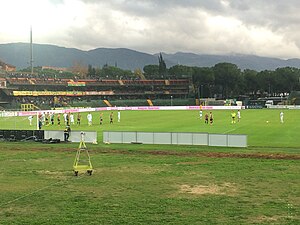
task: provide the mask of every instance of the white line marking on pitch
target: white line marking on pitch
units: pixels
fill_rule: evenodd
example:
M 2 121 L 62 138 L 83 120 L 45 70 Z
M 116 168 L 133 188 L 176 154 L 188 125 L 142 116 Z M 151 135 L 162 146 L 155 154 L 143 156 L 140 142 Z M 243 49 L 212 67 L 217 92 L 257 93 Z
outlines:
M 5 202 L 1 204 L 0 203 L 0 207 L 5 206 L 3 205 L 7 205 L 20 200 L 27 197 L 31 196 L 41 191 L 49 188 L 56 185 L 61 183 L 62 184 L 67 182 L 72 179 L 68 179 L 64 180 L 61 180 L 46 186 L 45 186 L 30 193 L 28 193 L 22 196 L 16 198 L 7 202 Z M 77 179 L 77 180 L 83 178 L 83 176 L 82 176 L 78 178 Z
M 232 129 L 225 132 L 222 133 L 225 134 L 236 130 L 237 128 L 233 129 Z

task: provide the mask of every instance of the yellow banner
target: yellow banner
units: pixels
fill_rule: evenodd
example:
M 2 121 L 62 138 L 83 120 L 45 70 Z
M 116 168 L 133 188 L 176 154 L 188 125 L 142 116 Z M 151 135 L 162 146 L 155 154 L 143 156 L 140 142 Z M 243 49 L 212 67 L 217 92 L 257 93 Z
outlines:
M 84 96 L 101 95 L 114 95 L 114 92 L 112 91 L 13 91 L 13 96 Z
M 68 86 L 86 86 L 86 83 L 84 82 L 76 82 L 72 81 L 74 82 L 68 82 Z

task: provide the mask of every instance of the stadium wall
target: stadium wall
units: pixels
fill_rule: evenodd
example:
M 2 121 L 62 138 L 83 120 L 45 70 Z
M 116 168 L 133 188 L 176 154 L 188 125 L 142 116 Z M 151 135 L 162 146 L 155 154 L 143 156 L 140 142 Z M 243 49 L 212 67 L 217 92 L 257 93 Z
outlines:
M 64 131 L 56 130 L 45 130 L 44 133 L 44 138 L 47 139 L 51 139 L 49 138 L 55 139 L 59 139 L 60 141 L 64 141 Z M 95 131 L 84 131 L 84 132 L 85 136 L 84 141 L 88 143 L 92 143 L 96 144 L 97 142 L 97 132 Z M 83 131 L 71 131 L 70 134 L 68 141 L 78 143 L 81 141 L 81 134 Z
M 0 140 L 13 141 L 17 141 L 34 140 L 34 139 L 38 140 L 55 139 L 55 140 L 59 139 L 60 141 L 64 141 L 64 131 L 56 130 L 24 130 L 0 130 Z M 95 131 L 71 131 L 70 134 L 69 141 L 72 142 L 79 143 L 81 140 L 81 133 L 84 133 L 84 141 L 88 143 L 92 143 L 96 144 L 97 142 L 97 132 Z
M 219 134 L 199 133 L 195 133 L 163 132 L 137 132 L 115 131 L 103 131 L 103 143 L 126 143 L 155 144 L 160 144 L 183 145 L 196 145 L 228 147 L 247 147 L 247 135 L 225 134 Z

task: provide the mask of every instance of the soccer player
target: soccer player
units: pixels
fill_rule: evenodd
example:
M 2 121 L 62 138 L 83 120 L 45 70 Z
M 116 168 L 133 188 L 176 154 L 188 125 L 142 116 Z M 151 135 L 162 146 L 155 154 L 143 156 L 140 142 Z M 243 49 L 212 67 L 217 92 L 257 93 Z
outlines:
M 92 114 L 89 112 L 87 116 L 88 124 L 90 127 L 92 124 Z
M 67 122 L 67 126 L 70 126 L 70 117 L 71 113 L 69 111 L 66 118 L 67 119 L 66 122 Z
M 237 114 L 233 111 L 231 112 L 232 122 L 231 121 L 232 124 L 236 123 L 235 119 L 236 115 Z
M 54 125 L 54 113 L 53 111 L 50 115 L 51 126 L 52 125 Z
M 208 124 L 209 116 L 206 112 L 205 117 L 205 124 Z
M 28 118 L 30 126 L 32 126 L 32 124 L 33 116 L 31 115 L 29 116 L 28 117 Z
M 67 125 L 68 123 L 68 114 L 66 112 L 63 114 L 64 120 L 64 124 Z
M 213 120 L 214 120 L 212 112 L 211 111 L 209 116 L 210 124 L 211 126 L 213 124 Z
M 239 109 L 237 113 L 238 122 L 240 122 L 241 117 L 241 113 Z
M 42 129 L 43 121 L 43 117 L 40 113 L 38 116 L 38 127 L 40 131 Z
M 49 112 L 47 112 L 45 116 L 45 125 L 48 126 L 49 126 Z
M 200 105 L 200 109 L 199 114 L 200 119 L 202 119 L 203 112 L 202 111 L 202 105 Z
M 284 123 L 284 114 L 282 110 L 280 113 L 280 122 L 283 123 Z
M 42 125 L 45 125 L 46 116 L 44 111 L 41 116 Z
M 110 124 L 113 124 L 113 112 L 111 112 L 110 115 Z
M 120 122 L 121 114 L 119 110 L 117 115 L 118 119 L 118 122 Z
M 199 112 L 199 116 L 201 120 L 202 118 L 203 113 L 201 109 Z
M 70 123 L 74 125 L 75 124 L 74 115 L 71 113 L 69 117 L 70 117 Z
M 100 125 L 104 124 L 103 123 L 103 113 L 100 113 Z
M 60 126 L 61 121 L 60 117 L 60 113 L 58 113 L 57 118 L 57 125 Z
M 81 121 L 81 116 L 80 112 L 78 112 L 77 117 L 77 125 L 80 125 Z

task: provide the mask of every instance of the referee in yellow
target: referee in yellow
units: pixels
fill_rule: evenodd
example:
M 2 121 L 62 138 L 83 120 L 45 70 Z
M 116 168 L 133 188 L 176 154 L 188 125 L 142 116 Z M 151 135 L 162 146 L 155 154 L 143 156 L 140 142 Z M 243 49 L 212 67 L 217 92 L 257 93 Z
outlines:
M 232 111 L 231 113 L 232 121 L 231 123 L 233 124 L 237 122 L 235 120 L 236 116 L 236 112 Z

